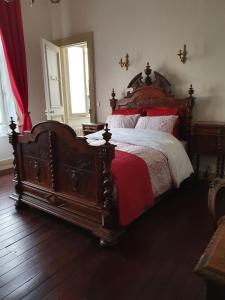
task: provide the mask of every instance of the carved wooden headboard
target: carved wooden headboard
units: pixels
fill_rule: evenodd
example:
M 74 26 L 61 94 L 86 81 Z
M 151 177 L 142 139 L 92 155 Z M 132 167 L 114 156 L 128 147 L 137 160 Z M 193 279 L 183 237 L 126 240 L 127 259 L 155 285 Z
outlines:
M 182 109 L 183 114 L 180 118 L 179 129 L 179 138 L 185 140 L 189 140 L 192 115 L 192 110 L 194 105 L 195 99 L 193 96 L 194 92 L 192 85 L 191 84 L 188 92 L 188 96 L 184 98 L 177 98 L 172 94 L 170 82 L 161 74 L 155 71 L 154 72 L 154 80 L 151 79 L 151 75 L 152 71 L 148 62 L 145 71 L 146 76 L 143 80 L 142 72 L 136 75 L 130 82 L 127 87 L 132 89 L 132 92 L 128 91 L 127 96 L 119 100 L 114 97 L 116 96 L 114 88 L 111 95 L 110 104 L 112 111 L 122 108 L 134 108 L 139 107 L 143 108 L 164 107 L 176 107 Z

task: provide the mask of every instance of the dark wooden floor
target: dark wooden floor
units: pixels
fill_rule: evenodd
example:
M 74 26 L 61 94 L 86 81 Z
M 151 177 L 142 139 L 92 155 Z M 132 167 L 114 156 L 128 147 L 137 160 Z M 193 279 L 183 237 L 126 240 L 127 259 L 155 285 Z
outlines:
M 202 184 L 196 185 L 192 188 L 184 187 L 170 196 L 148 212 L 132 225 L 116 246 L 109 250 L 99 248 L 96 239 L 87 232 L 67 223 L 33 209 L 27 209 L 17 212 L 14 207 L 13 201 L 8 198 L 13 189 L 10 175 L 0 177 L 0 299 L 46 299 L 121 300 L 132 299 L 147 300 L 205 300 L 205 289 L 203 281 L 193 273 L 193 268 L 212 235 L 212 229 L 207 212 L 207 186 Z

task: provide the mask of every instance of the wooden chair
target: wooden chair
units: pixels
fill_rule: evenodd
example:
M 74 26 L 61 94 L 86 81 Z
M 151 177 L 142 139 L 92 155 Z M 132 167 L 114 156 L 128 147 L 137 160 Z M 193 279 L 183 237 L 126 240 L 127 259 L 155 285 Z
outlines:
M 215 178 L 210 185 L 209 189 L 208 198 L 208 202 L 209 212 L 211 216 L 215 230 L 215 232 L 208 245 L 195 268 L 195 272 L 199 275 L 203 277 L 206 282 L 207 290 L 207 300 L 220 300 L 225 299 L 225 215 L 221 217 L 217 212 L 216 205 L 218 198 L 218 192 L 222 190 L 225 186 L 225 178 Z
M 208 195 L 208 207 L 209 211 L 213 224 L 216 230 L 219 222 L 220 224 L 220 220 L 221 216 L 217 213 L 216 204 L 218 199 L 217 195 L 218 196 L 219 191 L 221 191 L 225 186 L 225 178 L 221 178 L 217 177 L 210 183 Z M 225 202 L 225 199 L 224 200 Z M 224 213 L 225 215 L 225 212 Z

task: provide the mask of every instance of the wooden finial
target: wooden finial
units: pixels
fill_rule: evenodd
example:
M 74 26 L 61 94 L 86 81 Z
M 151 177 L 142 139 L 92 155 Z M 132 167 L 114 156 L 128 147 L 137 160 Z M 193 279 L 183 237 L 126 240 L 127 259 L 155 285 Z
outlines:
M 188 92 L 190 96 L 191 98 L 194 93 L 194 90 L 192 86 L 192 84 L 191 84 L 189 89 Z
M 114 89 L 113 87 L 111 95 L 112 97 L 110 100 L 110 105 L 112 109 L 113 112 L 116 108 L 117 103 L 117 99 L 115 99 L 116 94 Z
M 115 94 L 116 96 L 115 91 L 113 87 L 111 95 L 113 100 L 114 98 L 115 100 Z
M 105 124 L 104 133 L 102 135 L 104 140 L 106 141 L 105 144 L 108 144 L 110 139 L 111 139 L 112 134 L 110 133 L 110 129 L 108 129 L 108 123 Z
M 12 117 L 11 117 L 9 126 L 12 132 L 9 135 L 9 141 L 12 145 L 13 149 L 13 154 L 14 160 L 13 158 L 14 175 L 14 179 L 16 183 L 15 185 L 15 189 L 17 196 L 17 200 L 15 205 L 17 209 L 22 208 L 23 206 L 23 204 L 21 200 L 22 199 L 22 195 L 23 189 L 21 181 L 21 176 L 18 167 L 18 146 L 17 148 L 18 142 L 18 138 L 19 132 L 18 134 L 15 130 L 17 126 L 14 121 Z
M 9 136 L 9 143 L 13 145 L 13 147 L 15 146 L 17 141 L 17 136 L 18 134 L 15 130 L 17 126 L 13 119 L 13 117 L 10 118 L 10 122 L 9 126 L 11 130 L 11 133 L 7 136 Z
M 146 76 L 145 81 L 146 85 L 150 85 L 151 84 L 151 80 L 150 75 L 152 71 L 152 69 L 151 69 L 148 61 L 145 69 L 145 72 Z
M 15 133 L 15 130 L 17 126 L 14 121 L 12 116 L 10 119 L 10 125 L 9 126 L 12 131 L 12 133 Z

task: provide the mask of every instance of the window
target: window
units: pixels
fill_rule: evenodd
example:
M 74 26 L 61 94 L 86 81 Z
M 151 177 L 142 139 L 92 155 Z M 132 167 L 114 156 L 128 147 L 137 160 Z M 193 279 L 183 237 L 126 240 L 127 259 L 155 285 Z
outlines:
M 70 114 L 73 115 L 78 115 L 76 114 L 82 115 L 89 114 L 90 103 L 89 86 L 89 78 L 88 76 L 89 72 L 88 67 L 87 46 L 87 42 L 82 43 L 67 47 L 67 57 L 68 61 L 67 62 L 68 67 L 69 87 L 70 101 L 69 105 L 70 109 Z
M 0 39 L 0 136 L 2 135 L 6 135 L 8 132 L 8 127 L 11 116 L 16 121 L 17 119 L 15 106 L 14 97 L 11 87 L 10 81 L 9 79 L 7 67 L 5 59 L 4 52 L 1 40 L 1 36 Z
M 69 73 L 70 91 L 71 110 L 72 114 L 88 114 L 88 104 L 89 92 L 88 85 L 89 87 L 88 80 L 88 74 L 87 51 L 87 43 L 82 43 L 79 45 L 75 45 L 67 48 L 68 54 L 68 69 Z

